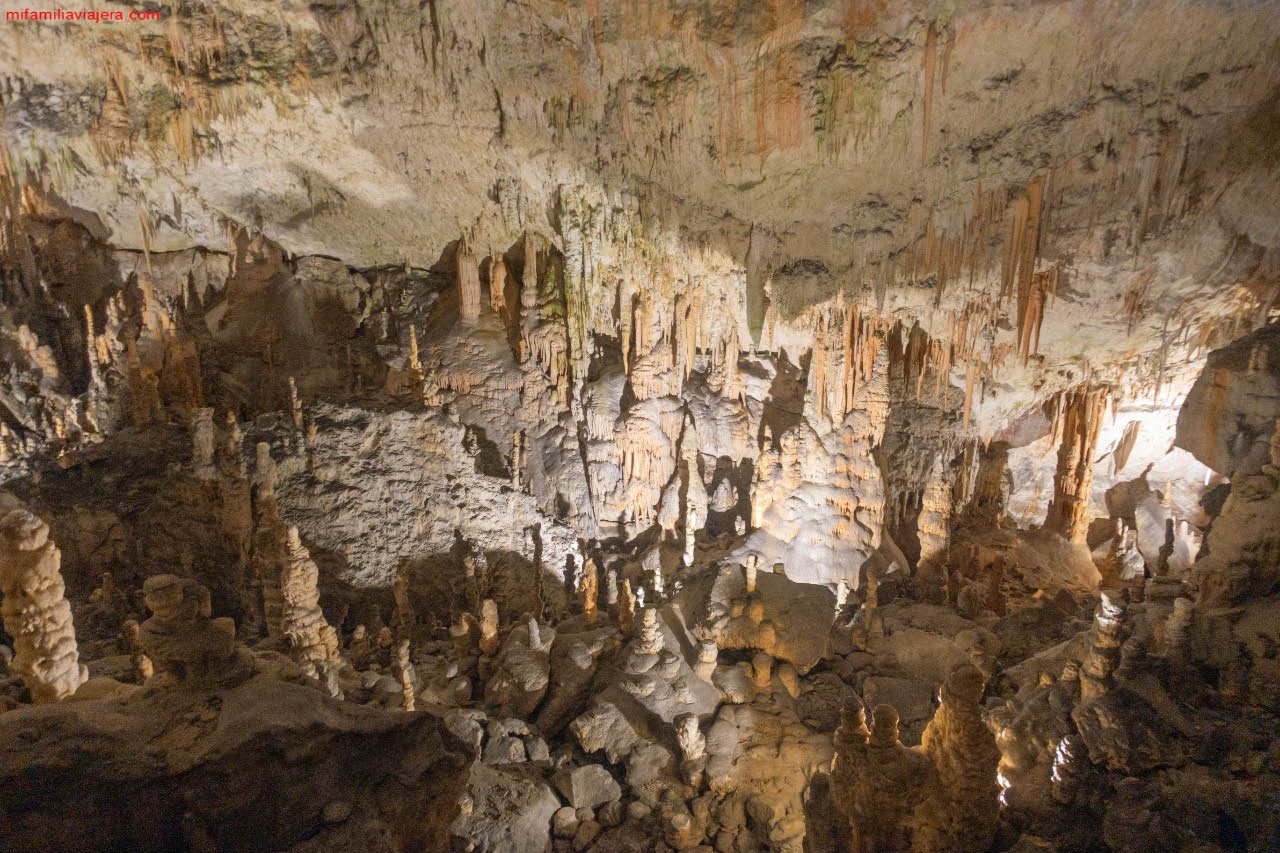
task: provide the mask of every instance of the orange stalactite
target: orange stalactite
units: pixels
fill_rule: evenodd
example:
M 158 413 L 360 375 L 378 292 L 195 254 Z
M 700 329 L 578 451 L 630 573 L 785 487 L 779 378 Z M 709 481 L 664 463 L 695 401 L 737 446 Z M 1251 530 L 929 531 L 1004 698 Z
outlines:
M 965 385 L 965 394 L 963 414 L 963 431 L 967 432 L 971 418 L 973 397 L 975 385 L 978 380 L 980 371 L 980 364 L 971 358 L 966 364 Z
M 856 359 L 860 320 L 859 306 L 853 304 L 846 312 L 843 325 L 844 337 L 844 398 L 846 402 L 846 410 L 850 406 L 856 386 L 858 365 Z
M 957 40 L 957 35 L 953 28 L 948 27 L 949 34 L 943 50 L 941 74 L 941 93 L 946 94 L 946 86 L 950 68 L 952 54 Z
M 1018 352 L 1022 357 L 1025 366 L 1031 353 L 1038 353 L 1040 333 L 1043 322 L 1045 309 L 1056 294 L 1060 268 L 1056 267 L 1032 274 L 1031 284 L 1019 320 L 1019 333 Z

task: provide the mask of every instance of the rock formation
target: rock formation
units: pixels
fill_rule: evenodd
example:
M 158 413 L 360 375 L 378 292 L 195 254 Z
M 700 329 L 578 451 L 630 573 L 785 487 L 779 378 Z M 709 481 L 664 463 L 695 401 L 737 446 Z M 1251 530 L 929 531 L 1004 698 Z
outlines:
M 316 666 L 325 682 L 332 684 L 334 679 L 333 672 L 340 664 L 338 634 L 326 620 L 319 604 L 319 591 L 317 585 L 319 570 L 300 538 L 297 527 L 289 527 L 287 535 L 287 561 L 280 578 L 280 588 L 282 605 L 281 628 L 296 656 Z
M 938 851 L 965 850 L 987 850 L 995 839 L 999 820 L 998 787 L 996 783 L 996 769 L 1000 755 L 994 737 L 984 722 L 980 704 L 985 684 L 981 672 L 973 665 L 962 665 L 953 671 L 941 688 L 939 708 L 922 735 L 922 749 L 937 770 L 932 785 L 916 812 L 912 838 L 912 849 Z
M 60 569 L 61 553 L 51 538 L 48 525 L 8 495 L 0 492 L 0 591 L 3 595 L 2 611 L 5 629 L 14 642 L 12 670 L 21 677 L 35 702 L 55 702 L 72 695 L 88 678 L 87 668 L 80 663 L 71 608 L 65 596 L 65 587 Z
M 1054 416 L 1061 419 L 1060 426 L 1055 424 L 1055 433 L 1060 429 L 1062 435 L 1054 481 L 1054 494 L 1045 523 L 1047 528 L 1056 531 L 1070 541 L 1083 541 L 1091 517 L 1090 509 L 1093 475 L 1093 461 L 1104 411 L 1110 389 L 1080 386 L 1068 393 L 1057 403 L 1058 411 Z
M 16 11 L 0 30 L 0 490 L 0 577 L 6 626 L 0 647 L 0 846 L 5 849 L 590 850 L 1260 850 L 1280 848 L 1280 770 L 1271 733 L 1280 727 L 1280 323 L 1280 145 L 1275 116 L 1280 19 L 1266 3 L 1048 3 L 682 2 L 200 2 Z
M 209 590 L 194 580 L 170 575 L 160 575 L 147 579 L 143 587 L 145 603 L 152 615 L 141 626 L 141 645 L 156 667 L 157 675 L 163 674 L 178 682 L 200 683 L 219 680 L 235 673 L 239 665 L 233 620 L 226 618 L 211 618 L 211 603 Z

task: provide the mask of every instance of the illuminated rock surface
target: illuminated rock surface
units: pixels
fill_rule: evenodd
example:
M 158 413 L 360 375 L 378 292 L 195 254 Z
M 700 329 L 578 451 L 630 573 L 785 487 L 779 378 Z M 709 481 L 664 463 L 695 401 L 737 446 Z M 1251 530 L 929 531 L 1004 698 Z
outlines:
M 194 0 L 116 22 L 6 20 L 0 31 L 0 610 L 0 752 L 6 849 L 523 850 L 1276 849 L 1280 706 L 1280 133 L 1280 18 L 1269 3 L 869 3 L 862 0 L 217 2 Z

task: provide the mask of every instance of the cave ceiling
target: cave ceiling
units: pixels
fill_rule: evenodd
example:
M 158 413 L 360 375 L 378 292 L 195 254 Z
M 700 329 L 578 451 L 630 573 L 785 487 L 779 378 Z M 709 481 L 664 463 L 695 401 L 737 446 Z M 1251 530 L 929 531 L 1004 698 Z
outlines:
M 987 308 L 983 378 L 997 400 L 1000 386 L 1056 388 L 1096 375 L 1150 390 L 1271 303 L 1277 244 L 1280 18 L 1269 3 L 1072 3 L 694 2 L 246 2 L 183 2 L 164 23 L 8 26 L 0 34 L 5 139 L 11 163 L 36 211 L 75 219 L 117 247 L 161 253 L 195 245 L 225 251 L 229 223 L 259 230 L 294 256 L 325 255 L 359 268 L 392 265 L 432 268 L 464 232 L 476 245 L 506 248 L 529 228 L 563 246 L 566 209 L 583 221 L 588 244 L 637 246 L 653 275 L 693 285 L 688 253 L 712 253 L 739 277 L 749 332 L 757 344 L 771 309 L 781 327 L 836 296 L 918 322 L 935 338 L 951 337 L 957 317 Z M 1023 395 L 1003 406 L 981 394 L 990 435 L 1031 402 Z M 1035 341 L 1021 342 L 1028 301 L 1044 303 Z

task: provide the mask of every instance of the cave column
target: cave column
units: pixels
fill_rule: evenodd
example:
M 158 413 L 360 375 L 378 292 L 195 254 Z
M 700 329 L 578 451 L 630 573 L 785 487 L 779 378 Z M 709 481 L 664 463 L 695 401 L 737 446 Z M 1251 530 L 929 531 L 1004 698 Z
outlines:
M 1089 387 L 1081 385 L 1067 393 L 1062 404 L 1062 442 L 1059 449 L 1057 468 L 1054 479 L 1054 496 L 1047 513 L 1045 527 L 1074 542 L 1084 542 L 1088 527 L 1093 475 L 1093 465 L 1099 433 L 1109 391 L 1107 387 Z

